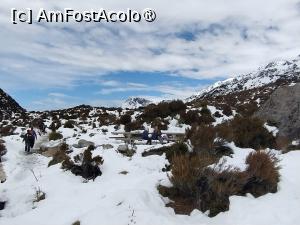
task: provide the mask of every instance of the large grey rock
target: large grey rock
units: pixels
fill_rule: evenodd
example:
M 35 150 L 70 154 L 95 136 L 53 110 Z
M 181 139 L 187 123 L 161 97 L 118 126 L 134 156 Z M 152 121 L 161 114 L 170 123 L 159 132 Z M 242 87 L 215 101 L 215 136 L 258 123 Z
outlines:
M 113 145 L 109 144 L 104 144 L 102 145 L 101 145 L 104 150 L 111 149 L 113 148 Z
M 60 152 L 60 149 L 62 144 L 61 140 L 56 140 L 58 141 L 52 141 L 41 144 L 39 151 L 40 154 L 47 157 L 53 157 L 59 150 Z
M 120 153 L 121 152 L 128 151 L 129 149 L 128 145 L 126 144 L 124 145 L 119 145 L 117 149 Z
M 78 144 L 74 144 L 73 147 L 78 148 L 82 148 L 87 147 L 91 145 L 95 145 L 94 142 L 89 141 L 82 139 L 81 138 L 78 142 Z
M 293 86 L 287 86 L 281 87 L 276 90 L 272 93 L 270 97 L 260 108 L 255 115 L 265 120 L 269 120 L 275 122 L 279 129 L 279 136 L 286 136 L 294 139 L 296 138 L 300 138 L 300 83 L 298 83 Z

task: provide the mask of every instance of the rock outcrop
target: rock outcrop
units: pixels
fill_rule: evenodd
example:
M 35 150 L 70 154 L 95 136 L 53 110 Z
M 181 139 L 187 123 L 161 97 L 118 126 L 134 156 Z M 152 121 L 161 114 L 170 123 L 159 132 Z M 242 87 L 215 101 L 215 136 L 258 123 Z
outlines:
M 296 138 L 300 138 L 300 83 L 291 86 L 287 86 L 281 87 L 277 89 L 271 94 L 269 99 L 261 106 L 256 115 L 262 119 L 271 121 L 275 123 L 279 129 L 279 136 L 286 136 L 294 139 Z

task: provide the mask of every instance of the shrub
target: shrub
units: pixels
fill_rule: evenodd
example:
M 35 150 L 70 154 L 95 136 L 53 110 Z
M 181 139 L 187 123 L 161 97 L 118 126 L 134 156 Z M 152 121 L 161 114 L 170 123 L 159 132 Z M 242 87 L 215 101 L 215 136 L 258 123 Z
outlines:
M 16 128 L 11 125 L 6 125 L 8 126 L 5 126 L 1 128 L 0 129 L 0 135 L 3 136 L 8 136 L 13 135 L 13 133 L 15 129 Z
M 219 111 L 217 111 L 214 113 L 214 117 L 219 118 L 223 117 L 222 116 Z
M 288 149 L 290 142 L 291 142 L 289 138 L 285 136 L 280 136 L 276 137 L 276 145 L 277 149 L 283 150 L 283 152 L 286 152 Z
M 186 106 L 183 101 L 179 100 L 172 100 L 174 101 L 169 102 L 169 108 L 171 112 L 171 113 L 175 113 L 176 114 L 182 111 L 185 111 L 187 107 Z
M 225 104 L 227 105 L 222 105 L 222 109 L 223 109 L 222 113 L 227 116 L 231 116 L 233 113 L 231 108 L 230 105 Z
M 175 101 L 165 102 L 161 102 L 156 105 L 154 104 L 150 104 L 147 106 L 145 108 L 143 113 L 140 117 L 143 121 L 147 121 L 148 122 L 152 121 L 156 118 L 159 117 L 164 118 L 170 116 L 174 116 L 180 113 L 186 109 L 186 105 L 180 100 L 173 100 Z
M 51 132 L 49 135 L 49 141 L 54 140 L 58 140 L 63 138 L 63 135 L 60 133 L 55 132 Z
M 216 132 L 213 126 L 201 125 L 197 126 L 193 126 L 190 130 L 187 131 L 187 138 L 191 140 L 191 142 L 194 147 L 194 151 L 197 152 L 205 151 L 209 151 L 213 150 L 214 146 L 214 141 L 216 137 Z
M 60 150 L 66 152 L 69 150 L 69 145 L 65 143 L 62 143 L 60 147 Z
M 61 151 L 57 151 L 54 155 L 52 159 L 48 164 L 48 168 L 49 167 L 53 165 L 57 165 L 56 164 L 64 162 L 64 161 L 68 161 L 70 159 L 68 155 L 67 155 L 65 151 L 59 150 Z
M 211 111 L 207 108 L 207 105 L 203 105 L 200 111 L 201 115 L 211 115 Z
M 2 156 L 7 153 L 5 152 L 7 151 L 5 145 L 2 143 L 0 143 L 0 156 Z
M 212 116 L 211 113 L 211 112 L 207 107 L 206 105 L 202 107 L 200 111 L 201 115 L 199 119 L 199 121 L 200 123 L 209 124 L 216 121 L 215 120 Z
M 257 118 L 245 117 L 236 116 L 231 122 L 231 126 L 233 133 L 233 140 L 238 147 L 246 148 L 249 147 L 255 149 L 257 149 L 269 147 L 273 147 L 275 143 L 275 139 L 271 133 L 263 126 L 263 122 Z
M 153 128 L 158 127 L 159 130 L 167 130 L 168 128 L 168 124 L 170 124 L 166 121 L 161 119 L 161 118 L 157 118 L 153 120 L 151 124 L 152 129 Z
M 229 197 L 233 195 L 244 195 L 251 192 L 256 198 L 269 192 L 273 193 L 277 191 L 277 185 L 279 181 L 279 173 L 278 160 L 275 155 L 269 152 L 258 151 L 249 154 L 246 160 L 247 167 L 245 171 L 240 171 L 239 169 L 231 167 L 225 167 L 223 162 L 214 167 L 207 167 L 212 164 L 217 163 L 218 158 L 208 153 L 199 155 L 195 154 L 187 155 L 174 155 L 172 160 L 171 171 L 172 173 L 169 178 L 173 186 L 169 187 L 159 186 L 158 189 L 161 195 L 168 197 L 173 201 L 166 205 L 175 209 L 175 213 L 188 214 L 196 208 L 204 212 L 209 211 L 209 217 L 214 216 L 221 212 L 229 210 Z
M 217 138 L 218 137 L 222 139 L 226 140 L 230 142 L 233 141 L 233 130 L 231 126 L 230 122 L 224 122 L 224 123 L 217 125 L 215 128 L 217 134 Z
M 209 216 L 211 217 L 215 216 L 219 213 L 229 210 L 229 198 L 231 195 L 235 195 L 239 194 L 244 185 L 245 175 L 237 169 L 228 167 L 229 168 L 221 169 L 223 170 L 208 168 L 205 169 L 197 181 L 197 203 L 197 207 L 203 212 L 209 210 Z
M 68 120 L 66 123 L 65 121 L 64 128 L 74 128 L 75 122 L 76 121 L 71 120 Z
M 262 151 L 259 151 L 250 153 L 246 159 L 246 163 L 248 166 L 246 171 L 248 178 L 247 182 L 244 188 L 244 193 L 251 193 L 253 196 L 258 197 L 265 194 L 270 192 L 273 193 L 277 192 L 277 186 L 280 177 L 279 172 L 280 167 L 278 165 L 279 161 L 274 153 Z
M 73 223 L 71 224 L 74 225 L 80 225 L 81 224 L 80 221 L 76 220 L 78 221 L 76 221 Z
M 58 120 L 56 120 L 52 122 L 49 127 L 53 132 L 60 128 L 61 126 L 61 122 Z
M 130 123 L 131 121 L 131 115 L 127 114 L 125 114 L 121 116 L 119 122 L 121 124 L 125 125 Z
M 257 111 L 258 107 L 256 102 L 252 102 L 250 103 L 245 104 L 241 105 L 238 105 L 237 108 L 237 112 L 241 114 L 242 116 L 249 117 L 251 116 Z
M 78 175 L 79 175 L 86 179 L 92 179 L 94 180 L 97 176 L 101 176 L 102 174 L 101 170 L 100 170 L 99 166 L 103 164 L 104 160 L 100 156 L 92 157 L 92 154 L 90 149 L 86 149 L 82 155 L 76 156 L 77 160 L 78 161 L 76 162 L 81 161 L 79 165 L 74 163 L 70 161 L 65 161 L 65 164 L 63 164 L 63 167 L 67 169 L 71 170 L 71 172 L 77 176 Z
M 2 161 L 1 158 L 1 156 L 5 155 L 7 152 L 7 150 L 4 144 L 3 144 L 1 139 L 0 138 L 1 143 L 0 141 L 0 163 Z
M 99 116 L 98 120 L 100 124 L 100 126 L 105 126 L 113 124 L 116 122 L 116 115 L 107 113 L 103 113 Z
M 97 148 L 93 145 L 89 145 L 87 149 L 89 151 L 93 151 Z
M 201 113 L 197 110 L 191 110 L 187 112 L 182 112 L 180 115 L 182 122 L 183 123 L 191 125 L 196 124 L 194 123 L 198 124 L 200 120 L 200 116 L 199 113 Z
M 142 153 L 143 158 L 144 157 L 152 155 L 161 155 L 165 153 L 166 154 L 166 158 L 171 162 L 174 155 L 178 155 L 185 154 L 188 152 L 188 148 L 186 144 L 184 143 L 176 143 L 170 146 L 166 146 L 159 148 L 150 150 Z
M 172 158 L 171 170 L 172 174 L 169 178 L 175 189 L 179 190 L 180 194 L 186 197 L 196 197 L 196 182 L 203 169 L 209 165 L 214 163 L 218 160 L 211 155 L 207 154 L 180 155 L 175 154 Z
M 156 118 L 160 116 L 160 111 L 157 105 L 153 104 L 148 104 L 150 105 L 146 106 L 143 113 L 140 117 L 142 120 L 147 121 L 151 121 Z
M 141 121 L 137 120 L 132 122 L 131 122 L 125 125 L 125 131 L 128 132 L 130 131 L 143 129 L 143 123 L 142 125 Z
M 45 200 L 46 196 L 45 192 L 41 191 L 41 190 L 40 188 L 36 189 L 35 196 L 35 197 L 33 201 L 34 202 L 38 202 L 44 200 Z
M 216 156 L 221 158 L 223 156 L 230 156 L 234 153 L 232 149 L 225 144 L 226 143 L 221 140 L 220 140 L 214 143 L 213 155 L 214 154 Z

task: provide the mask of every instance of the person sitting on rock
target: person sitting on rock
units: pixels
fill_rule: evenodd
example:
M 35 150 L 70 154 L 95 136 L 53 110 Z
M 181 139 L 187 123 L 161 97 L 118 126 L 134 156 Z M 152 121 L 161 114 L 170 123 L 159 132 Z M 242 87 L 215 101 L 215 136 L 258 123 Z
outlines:
M 151 138 L 149 136 L 149 130 L 146 128 L 145 128 L 142 134 L 142 138 L 143 140 L 147 140 L 147 144 L 146 142 L 147 146 L 149 143 L 151 146 Z
M 160 143 L 163 144 L 162 134 L 159 128 L 157 127 L 159 126 L 156 126 L 153 132 L 152 137 L 151 139 L 154 140 L 159 140 Z

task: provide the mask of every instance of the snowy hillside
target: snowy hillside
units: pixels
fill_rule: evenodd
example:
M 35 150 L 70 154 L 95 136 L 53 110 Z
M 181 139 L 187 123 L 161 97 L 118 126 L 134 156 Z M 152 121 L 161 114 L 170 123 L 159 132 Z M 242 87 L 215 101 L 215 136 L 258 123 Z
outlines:
M 113 126 L 108 126 L 105 134 L 99 128 L 95 129 L 88 128 L 88 133 L 82 134 L 78 128 L 74 129 L 62 128 L 57 129 L 66 139 L 66 143 L 70 146 L 78 142 L 78 137 L 95 143 L 96 148 L 93 152 L 93 156 L 100 155 L 104 160 L 101 170 L 103 175 L 98 177 L 93 181 L 88 181 L 79 176 L 75 176 L 69 171 L 62 170 L 60 164 L 49 167 L 47 165 L 51 159 L 40 154 L 36 153 L 25 155 L 20 137 L 15 135 L 4 138 L 8 151 L 3 164 L 7 177 L 7 181 L 0 185 L 0 201 L 7 201 L 5 210 L 0 211 L 0 225 L 42 224 L 70 225 L 76 221 L 83 225 L 96 225 L 101 224 L 105 225 L 134 224 L 145 225 L 160 224 L 171 225 L 178 224 L 233 225 L 271 224 L 278 225 L 294 225 L 299 221 L 300 195 L 300 180 L 299 169 L 300 151 L 296 151 L 285 154 L 276 153 L 281 160 L 280 164 L 282 168 L 280 172 L 281 176 L 278 193 L 255 198 L 251 195 L 244 196 L 234 196 L 230 198 L 230 210 L 211 218 L 198 210 L 194 210 L 191 215 L 176 215 L 172 208 L 164 207 L 169 200 L 161 196 L 157 190 L 158 184 L 170 185 L 169 178 L 171 172 L 163 172 L 162 168 L 168 163 L 164 156 L 154 156 L 142 157 L 143 152 L 150 149 L 161 147 L 160 143 L 153 146 L 137 145 L 136 153 L 130 158 L 118 153 L 117 149 L 121 142 L 108 138 L 114 130 Z M 254 150 L 238 148 L 231 144 L 234 151 L 232 157 L 224 156 L 228 164 L 238 167 L 244 170 L 245 166 L 244 162 L 247 155 Z M 49 142 L 45 136 L 39 136 L 36 148 L 40 147 L 42 143 L 49 146 L 59 142 Z M 37 189 L 46 194 L 44 200 L 35 203 Z M 71 147 L 73 156 L 83 152 L 84 148 Z
M 259 68 L 257 71 L 244 75 L 239 76 L 215 83 L 215 84 L 201 91 L 195 95 L 189 98 L 190 101 L 194 99 L 225 95 L 238 92 L 243 91 L 259 88 L 266 86 L 270 87 L 272 89 L 276 89 L 278 86 L 288 84 L 295 82 L 300 82 L 300 56 L 292 61 L 279 61 L 270 63 L 263 68 Z
M 25 111 L 17 102 L 6 93 L 0 88 L 0 115 L 1 119 L 3 116 L 10 116 L 16 113 L 24 113 Z

